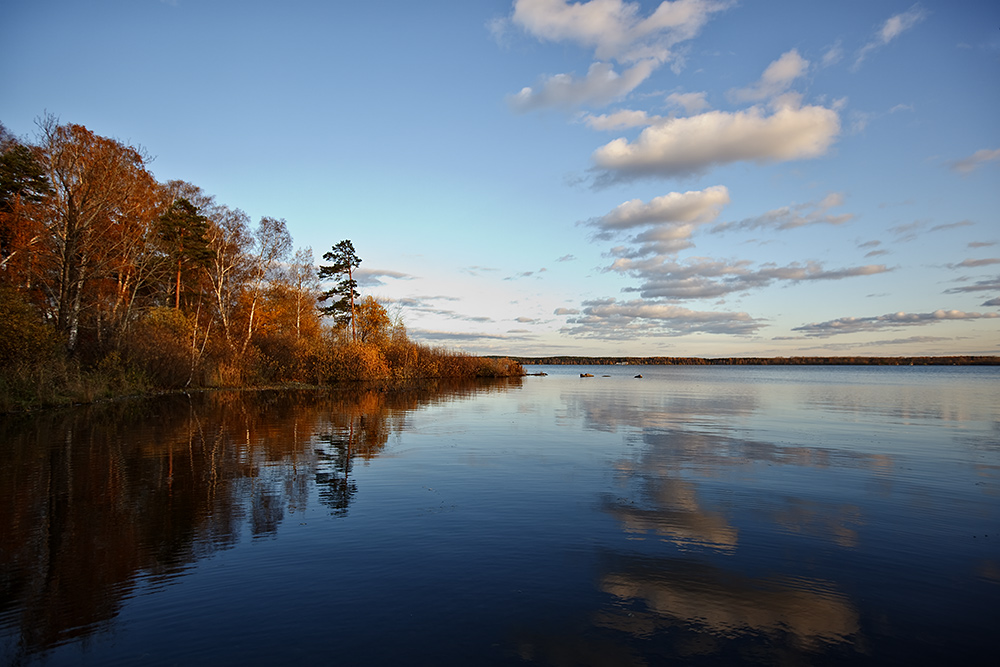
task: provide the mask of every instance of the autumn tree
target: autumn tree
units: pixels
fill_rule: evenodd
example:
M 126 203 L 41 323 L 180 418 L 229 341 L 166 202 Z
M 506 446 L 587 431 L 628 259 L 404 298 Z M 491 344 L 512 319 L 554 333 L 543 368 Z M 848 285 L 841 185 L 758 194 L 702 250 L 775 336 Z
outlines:
M 241 352 L 245 352 L 259 323 L 256 317 L 258 308 L 263 297 L 268 283 L 276 277 L 276 273 L 290 252 L 292 245 L 292 241 L 285 220 L 266 217 L 262 217 L 254 234 L 254 252 L 246 257 L 248 271 L 245 289 L 245 298 L 247 307 L 246 320 L 246 333 L 242 345 Z
M 297 250 L 288 266 L 286 274 L 286 280 L 294 300 L 295 324 L 295 336 L 297 340 L 302 336 L 303 323 L 314 310 L 319 293 L 319 280 L 311 246 Z
M 100 278 L 107 278 L 122 267 L 116 262 L 121 258 L 122 244 L 132 242 L 135 237 L 130 228 L 148 221 L 154 210 L 155 182 L 145 167 L 147 157 L 142 150 L 95 134 L 80 124 L 60 124 L 52 115 L 39 120 L 41 139 L 41 162 L 53 189 L 53 195 L 47 198 L 47 221 L 51 272 L 45 286 L 58 330 L 62 333 L 67 350 L 76 350 L 81 314 L 88 305 L 86 291 L 90 283 Z
M 332 264 L 319 266 L 318 276 L 322 280 L 335 279 L 333 287 L 322 294 L 320 301 L 331 301 L 330 305 L 319 308 L 322 313 L 333 317 L 338 326 L 345 326 L 349 319 L 351 325 L 353 341 L 357 338 L 355 320 L 355 300 L 361 296 L 357 291 L 357 282 L 353 278 L 353 269 L 358 267 L 361 263 L 350 240 L 343 240 L 323 255 L 323 259 Z
M 209 223 L 208 239 L 213 255 L 208 267 L 209 279 L 218 317 L 222 325 L 226 341 L 231 348 L 235 343 L 236 332 L 234 319 L 239 306 L 242 287 L 248 268 L 245 258 L 252 248 L 253 238 L 249 225 L 250 218 L 241 209 L 232 209 L 223 205 L 214 205 L 209 214 Z
M 393 326 L 393 321 L 386 309 L 377 299 L 369 295 L 363 298 L 357 308 L 357 321 L 358 337 L 361 342 L 382 347 L 388 344 L 392 340 Z

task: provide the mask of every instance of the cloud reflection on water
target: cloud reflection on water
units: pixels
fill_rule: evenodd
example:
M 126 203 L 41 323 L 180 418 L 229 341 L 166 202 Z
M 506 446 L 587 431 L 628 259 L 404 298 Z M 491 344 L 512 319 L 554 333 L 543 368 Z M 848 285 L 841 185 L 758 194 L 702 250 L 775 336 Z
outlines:
M 807 650 L 819 649 L 829 644 L 854 642 L 859 631 L 859 616 L 853 605 L 828 582 L 805 579 L 789 580 L 756 578 L 689 559 L 659 559 L 626 558 L 602 577 L 600 587 L 620 600 L 642 602 L 641 609 L 605 610 L 596 615 L 595 624 L 640 636 L 647 636 L 663 627 L 677 626 L 688 632 L 706 632 L 721 638 L 733 639 L 740 635 L 754 635 L 767 638 L 776 645 L 788 643 Z

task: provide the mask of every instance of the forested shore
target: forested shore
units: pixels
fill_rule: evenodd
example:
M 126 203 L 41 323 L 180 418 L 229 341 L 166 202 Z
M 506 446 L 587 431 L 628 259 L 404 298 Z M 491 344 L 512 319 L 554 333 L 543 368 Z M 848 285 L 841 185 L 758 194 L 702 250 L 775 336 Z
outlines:
M 295 248 L 285 219 L 264 216 L 255 225 L 244 211 L 219 202 L 196 185 L 179 179 L 158 183 L 148 169 L 150 158 L 143 149 L 46 115 L 39 119 L 35 138 L 15 137 L 0 124 L 0 411 L 183 388 L 248 387 L 292 383 L 320 385 L 350 381 L 403 381 L 426 378 L 464 378 L 521 375 L 520 365 L 508 359 L 483 358 L 411 342 L 399 312 L 370 295 L 362 295 L 352 274 L 361 262 L 349 239 L 335 243 L 317 265 L 311 248 Z
M 817 356 L 789 357 L 742 357 L 720 358 L 678 357 L 594 357 L 572 356 L 534 357 L 511 357 L 511 360 L 523 365 L 706 365 L 839 365 L 894 366 L 908 365 L 923 366 L 969 366 L 1000 365 L 1000 356 L 976 356 L 964 355 L 958 356 L 875 357 L 849 356 L 821 357 Z

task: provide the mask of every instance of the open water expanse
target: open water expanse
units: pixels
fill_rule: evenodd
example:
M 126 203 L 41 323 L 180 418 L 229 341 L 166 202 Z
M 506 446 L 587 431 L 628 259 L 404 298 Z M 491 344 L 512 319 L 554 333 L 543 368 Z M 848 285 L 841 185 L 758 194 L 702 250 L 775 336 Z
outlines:
M 395 664 L 403 665 L 1000 664 L 1000 367 L 761 367 L 533 366 L 549 374 L 492 384 L 438 385 L 402 392 L 208 392 L 0 419 L 0 665 Z

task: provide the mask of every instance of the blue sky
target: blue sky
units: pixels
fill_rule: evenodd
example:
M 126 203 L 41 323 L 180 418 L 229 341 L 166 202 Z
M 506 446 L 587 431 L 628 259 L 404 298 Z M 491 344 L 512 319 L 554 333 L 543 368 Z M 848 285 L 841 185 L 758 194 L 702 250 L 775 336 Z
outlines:
M 14 0 L 5 4 L 0 30 L 0 119 L 13 133 L 31 138 L 43 112 L 133 144 L 156 156 L 149 168 L 159 180 L 184 179 L 251 216 L 285 217 L 297 247 L 311 246 L 317 256 L 349 237 L 362 259 L 362 291 L 398 303 L 413 339 L 477 353 L 533 355 L 578 354 L 717 356 L 999 354 L 1000 342 L 1000 2 L 841 0 L 835 2 L 682 0 L 667 2 L 520 0 L 349 3 L 302 1 Z

